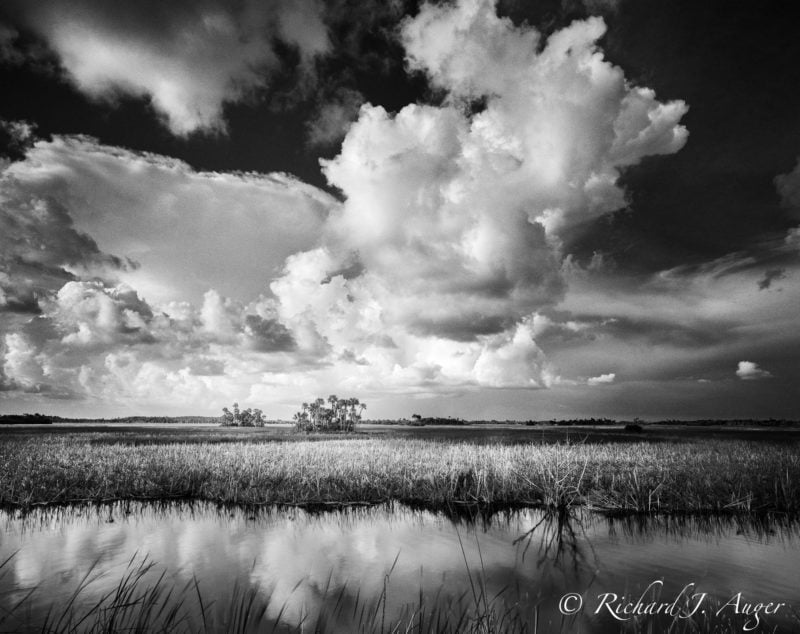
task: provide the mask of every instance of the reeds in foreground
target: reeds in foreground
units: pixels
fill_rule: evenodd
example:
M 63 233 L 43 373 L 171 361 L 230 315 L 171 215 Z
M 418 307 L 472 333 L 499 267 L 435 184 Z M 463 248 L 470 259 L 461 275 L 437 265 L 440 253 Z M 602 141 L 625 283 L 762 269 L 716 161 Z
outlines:
M 98 597 L 94 591 L 105 575 L 94 565 L 67 600 L 42 608 L 36 587 L 28 590 L 20 600 L 6 608 L 0 606 L 0 632 L 85 633 L 127 632 L 212 633 L 288 632 L 439 633 L 487 634 L 601 632 L 694 634 L 752 631 L 752 624 L 746 615 L 715 615 L 714 607 L 688 619 L 643 617 L 624 623 L 590 618 L 580 615 L 562 616 L 542 603 L 530 609 L 522 608 L 518 588 L 506 586 L 493 595 L 488 594 L 486 572 L 481 561 L 477 571 L 461 546 L 469 579 L 469 590 L 454 597 L 442 587 L 431 596 L 420 589 L 417 602 L 389 611 L 389 596 L 391 592 L 391 569 L 386 575 L 382 590 L 377 598 L 363 598 L 360 589 L 341 588 L 333 592 L 328 583 L 319 600 L 319 609 L 296 620 L 285 619 L 287 605 L 273 606 L 270 592 L 255 586 L 243 587 L 238 584 L 224 597 L 212 601 L 205 598 L 201 582 L 194 578 L 177 589 L 162 570 L 145 556 L 133 556 L 120 579 Z M 800 615 L 793 613 L 793 622 L 783 628 L 762 622 L 756 631 L 789 632 L 800 628 Z M 7 571 L 8 559 L 0 565 L 0 580 Z

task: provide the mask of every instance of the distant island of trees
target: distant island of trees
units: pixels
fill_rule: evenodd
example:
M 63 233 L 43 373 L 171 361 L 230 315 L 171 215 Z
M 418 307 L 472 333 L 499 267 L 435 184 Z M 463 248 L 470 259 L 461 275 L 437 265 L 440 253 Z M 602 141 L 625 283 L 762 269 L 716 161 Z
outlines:
M 0 415 L 0 424 L 5 424 L 9 425 L 18 424 L 52 424 L 54 421 L 54 417 L 44 415 L 37 413 L 32 414 L 24 414 Z

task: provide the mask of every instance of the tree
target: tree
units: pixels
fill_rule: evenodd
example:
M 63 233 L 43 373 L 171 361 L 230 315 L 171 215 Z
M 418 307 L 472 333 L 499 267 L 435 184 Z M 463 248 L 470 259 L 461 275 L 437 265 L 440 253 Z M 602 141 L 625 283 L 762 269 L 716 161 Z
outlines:
M 335 395 L 330 395 L 327 400 L 328 407 L 325 407 L 326 400 L 318 397 L 312 404 L 303 403 L 300 411 L 294 414 L 295 427 L 300 431 L 353 431 L 356 425 L 361 419 L 361 412 L 367 407 L 356 398 L 340 398 Z
M 266 422 L 262 410 L 249 408 L 243 411 L 239 411 L 239 405 L 235 402 L 233 405 L 233 413 L 227 407 L 223 407 L 223 414 L 221 421 L 222 426 L 235 426 L 262 427 Z

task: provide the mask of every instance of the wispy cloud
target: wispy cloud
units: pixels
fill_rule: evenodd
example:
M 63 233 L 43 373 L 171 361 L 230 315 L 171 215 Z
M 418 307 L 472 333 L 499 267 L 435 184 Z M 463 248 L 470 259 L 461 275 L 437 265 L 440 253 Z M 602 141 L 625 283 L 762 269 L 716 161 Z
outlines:
M 98 1 L 69 2 L 48 0 L 41 2 L 12 2 L 12 13 L 21 25 L 42 37 L 57 56 L 67 76 L 81 91 L 94 98 L 113 100 L 118 93 L 145 97 L 174 134 L 185 135 L 197 131 L 225 131 L 224 104 L 245 100 L 255 91 L 266 87 L 281 64 L 274 45 L 277 39 L 297 49 L 308 73 L 313 73 L 313 59 L 328 52 L 330 45 L 323 17 L 323 4 L 317 0 L 231 3 L 213 0 L 193 4 L 144 1 L 135 3 Z M 11 35 L 4 32 L 0 41 L 0 50 L 11 50 Z

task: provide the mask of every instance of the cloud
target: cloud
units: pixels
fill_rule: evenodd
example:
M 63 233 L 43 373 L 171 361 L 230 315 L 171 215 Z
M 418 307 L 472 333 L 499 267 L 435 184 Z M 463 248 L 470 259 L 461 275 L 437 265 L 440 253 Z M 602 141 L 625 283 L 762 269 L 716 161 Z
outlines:
M 775 184 L 781 199 L 783 206 L 796 212 L 800 211 L 800 159 L 797 164 L 791 172 L 785 174 L 779 175 L 775 178 Z
M 0 311 L 35 313 L 39 311 L 39 300 L 78 275 L 106 274 L 133 267 L 122 259 L 102 251 L 90 236 L 76 228 L 67 208 L 51 196 L 27 190 L 8 169 L 0 173 Z
M 20 266 L 46 265 L 49 276 L 59 276 L 48 288 L 63 284 L 70 276 L 63 266 L 116 266 L 115 279 L 132 286 L 150 302 L 187 301 L 198 303 L 209 288 L 223 289 L 227 295 L 246 301 L 267 291 L 267 285 L 289 254 L 313 245 L 329 210 L 339 204 L 332 197 L 285 174 L 268 175 L 196 172 L 180 160 L 105 146 L 88 137 L 55 137 L 51 142 L 40 141 L 27 152 L 26 159 L 8 166 L 0 181 L 0 194 L 4 201 L 0 219 L 3 224 L 4 257 Z M 17 279 L 33 278 L 33 272 L 13 276 Z M 138 267 L 125 266 L 128 261 L 140 263 Z
M 764 272 L 764 276 L 758 283 L 759 290 L 765 290 L 771 287 L 773 282 L 785 279 L 786 275 L 785 269 L 770 269 Z
M 25 152 L 35 141 L 35 130 L 36 126 L 26 121 L 7 121 L 0 119 L 0 169 L 4 168 L 9 161 L 24 159 Z
M 736 376 L 743 380 L 755 380 L 771 378 L 772 374 L 768 371 L 759 368 L 758 364 L 750 361 L 739 361 L 736 372 Z
M 41 365 L 37 358 L 37 351 L 20 333 L 10 333 L 5 336 L 5 349 L 3 369 L 5 376 L 23 388 L 33 388 L 42 383 L 43 375 Z
M 619 271 L 571 269 L 567 275 L 567 292 L 557 311 L 548 311 L 536 339 L 563 377 L 596 376 L 607 371 L 608 359 L 614 359 L 617 376 L 631 377 L 660 384 L 701 378 L 722 383 L 730 374 L 730 366 L 743 358 L 758 358 L 784 376 L 791 366 L 790 352 L 800 344 L 795 326 L 796 314 L 792 308 L 800 297 L 800 287 L 796 284 L 797 259 L 785 261 L 787 274 L 780 293 L 763 293 L 758 286 L 764 275 L 763 261 L 745 254 L 733 254 L 718 261 L 646 275 L 621 275 Z
M 295 354 L 295 335 L 279 322 L 274 298 L 268 297 L 268 283 L 288 254 L 315 244 L 325 215 L 339 203 L 323 192 L 284 175 L 198 173 L 180 161 L 108 147 L 84 137 L 55 137 L 51 142 L 38 141 L 23 159 L 6 167 L 0 176 L 0 352 L 4 393 L 37 392 L 58 398 L 87 399 L 121 405 L 167 407 L 199 402 L 216 408 L 231 395 L 244 403 L 252 386 L 269 374 L 293 368 L 303 372 L 304 357 Z
M 800 158 L 791 172 L 785 174 L 779 175 L 775 178 L 775 184 L 780 197 L 782 206 L 788 210 L 794 219 L 800 219 Z M 800 226 L 790 228 L 785 237 L 785 244 L 796 251 L 800 249 Z
M 328 182 L 342 192 L 344 203 L 284 175 L 198 173 L 179 161 L 105 146 L 87 138 L 61 137 L 38 143 L 5 171 L 21 195 L 59 201 L 62 225 L 94 241 L 83 245 L 80 271 L 71 266 L 64 278 L 47 286 L 39 315 L 17 331 L 23 339 L 5 342 L 6 379 L 20 385 L 61 385 L 86 398 L 122 404 L 220 406 L 228 401 L 294 403 L 298 394 L 343 390 L 357 394 L 423 396 L 466 393 L 482 388 L 509 389 L 543 388 L 569 384 L 538 341 L 585 340 L 593 325 L 579 319 L 560 320 L 555 309 L 571 292 L 562 265 L 573 234 L 583 223 L 627 204 L 619 176 L 644 157 L 678 151 L 688 135 L 679 122 L 687 107 L 681 102 L 659 103 L 650 89 L 632 87 L 596 46 L 606 27 L 600 18 L 576 22 L 543 41 L 534 28 L 497 17 L 492 2 L 466 0 L 444 6 L 423 5 L 418 15 L 403 22 L 401 36 L 410 70 L 422 72 L 445 97 L 440 105 L 411 104 L 392 114 L 380 106 L 362 104 L 337 157 L 322 163 Z M 602 368 L 571 367 L 570 376 L 599 377 L 606 369 Z M 87 264 L 102 265 L 103 275 L 89 275 Z M 36 215 L 17 204 L 23 218 Z
M 615 373 L 608 373 L 593 377 L 592 377 L 587 380 L 587 385 L 594 386 L 613 383 L 615 381 L 616 375 Z
M 244 100 L 256 90 L 264 88 L 280 63 L 274 47 L 277 39 L 297 49 L 307 73 L 312 71 L 313 58 L 328 52 L 330 46 L 323 18 L 323 4 L 317 0 L 258 2 L 251 0 L 241 3 L 207 0 L 197 3 L 164 3 L 153 0 L 131 3 L 122 1 L 86 0 L 76 2 L 49 0 L 42 2 L 14 2 L 8 11 L 22 27 L 32 30 L 44 39 L 57 55 L 70 80 L 82 91 L 93 98 L 112 99 L 119 93 L 149 98 L 152 106 L 175 135 L 185 135 L 197 131 L 224 131 L 223 104 Z M 8 49 L 11 35 L 5 34 L 0 42 L 3 50 Z
M 565 288 L 561 270 L 562 248 L 576 225 L 625 205 L 625 191 L 616 183 L 623 170 L 649 155 L 673 153 L 684 144 L 688 133 L 678 122 L 687 109 L 683 102 L 658 103 L 652 91 L 627 85 L 621 70 L 604 59 L 596 44 L 606 29 L 601 19 L 577 22 L 542 42 L 537 30 L 497 17 L 493 2 L 466 1 L 440 6 L 425 4 L 416 17 L 404 20 L 401 35 L 410 69 L 423 72 L 447 97 L 443 106 L 408 105 L 395 114 L 365 103 L 343 142 L 339 156 L 322 163 L 325 175 L 347 200 L 328 217 L 321 247 L 288 258 L 283 276 L 271 285 L 282 321 L 296 333 L 299 347 L 365 359 L 376 369 L 387 367 L 386 381 L 440 381 L 443 385 L 546 386 L 557 376 L 534 340 L 531 316 L 561 301 Z M 379 348 L 373 343 L 379 334 L 390 338 L 395 348 Z M 359 275 L 334 275 L 355 262 Z
M 363 95 L 357 91 L 346 89 L 338 90 L 334 96 L 320 105 L 312 119 L 307 122 L 307 133 L 309 142 L 313 145 L 322 146 L 330 145 L 340 142 L 347 132 L 350 126 L 357 117 L 360 107 L 364 101 Z
M 19 35 L 16 29 L 4 24 L 0 23 L 0 62 L 12 64 L 19 64 L 22 60 L 22 55 L 15 46 L 15 42 Z

